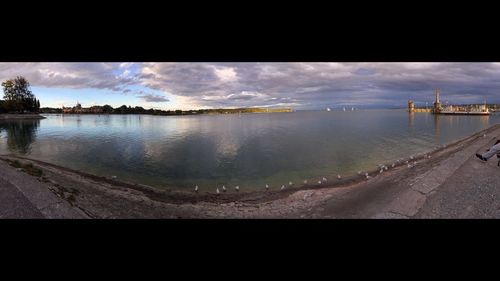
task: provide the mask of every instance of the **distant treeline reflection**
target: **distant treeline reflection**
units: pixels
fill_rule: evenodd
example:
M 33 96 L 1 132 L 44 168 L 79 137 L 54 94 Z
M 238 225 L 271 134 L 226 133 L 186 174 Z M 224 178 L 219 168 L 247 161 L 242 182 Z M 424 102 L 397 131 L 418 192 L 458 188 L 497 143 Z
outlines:
M 99 106 L 94 106 L 87 108 L 83 108 L 79 103 L 75 107 L 69 108 L 64 107 L 62 108 L 52 108 L 48 107 L 40 108 L 40 113 L 54 113 L 77 114 L 140 114 L 163 115 L 183 115 L 206 114 L 228 114 L 251 113 L 260 113 L 283 112 L 291 112 L 292 108 L 247 108 L 225 109 L 224 108 L 218 109 L 181 110 L 170 110 L 148 109 L 138 106 L 133 107 L 124 105 L 115 109 L 109 105 Z
M 26 154 L 30 152 L 31 144 L 35 141 L 36 137 L 36 133 L 40 124 L 40 120 L 19 120 L 17 121 L 0 121 L 0 133 L 6 132 L 8 149 L 12 152 L 17 153 Z

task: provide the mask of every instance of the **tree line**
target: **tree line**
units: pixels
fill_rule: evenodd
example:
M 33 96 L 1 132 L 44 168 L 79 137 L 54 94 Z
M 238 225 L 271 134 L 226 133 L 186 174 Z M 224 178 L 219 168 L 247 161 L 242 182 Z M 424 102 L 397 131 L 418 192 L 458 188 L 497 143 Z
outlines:
M 0 100 L 0 113 L 32 113 L 39 112 L 40 106 L 40 102 L 31 91 L 29 82 L 25 78 L 21 76 L 17 76 L 16 78 L 7 80 L 2 83 L 3 91 L 4 95 L 3 100 Z

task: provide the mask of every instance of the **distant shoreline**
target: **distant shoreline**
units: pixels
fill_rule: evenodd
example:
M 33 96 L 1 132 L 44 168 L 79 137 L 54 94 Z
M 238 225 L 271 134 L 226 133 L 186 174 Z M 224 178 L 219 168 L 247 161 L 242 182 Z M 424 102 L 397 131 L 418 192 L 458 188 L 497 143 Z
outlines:
M 38 114 L 0 114 L 0 120 L 4 121 L 17 120 L 35 120 L 43 119 L 47 118 L 43 116 Z

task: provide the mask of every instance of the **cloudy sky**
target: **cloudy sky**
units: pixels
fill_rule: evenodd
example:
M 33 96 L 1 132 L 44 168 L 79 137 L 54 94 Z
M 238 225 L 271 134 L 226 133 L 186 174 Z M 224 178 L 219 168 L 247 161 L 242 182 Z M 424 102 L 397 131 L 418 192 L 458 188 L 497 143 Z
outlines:
M 408 99 L 412 99 L 419 105 L 432 104 L 435 87 L 441 89 L 442 101 L 452 103 L 479 103 L 483 102 L 500 103 L 500 63 L 0 63 L 0 81 L 22 75 L 30 81 L 34 93 L 41 101 L 41 107 L 72 106 L 78 101 L 84 106 L 109 104 L 114 107 L 126 105 L 163 109 L 180 109 L 252 107 L 292 107 L 296 109 L 323 109 L 327 107 L 337 108 L 345 106 L 368 108 L 405 107 Z

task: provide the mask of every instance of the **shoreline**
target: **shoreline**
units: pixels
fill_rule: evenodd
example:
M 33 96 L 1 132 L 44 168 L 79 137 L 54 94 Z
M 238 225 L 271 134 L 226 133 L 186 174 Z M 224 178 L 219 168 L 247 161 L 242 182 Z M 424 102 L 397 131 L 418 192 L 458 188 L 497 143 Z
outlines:
M 81 204 L 80 209 L 86 209 L 90 217 L 107 217 L 102 215 L 106 208 L 111 209 L 124 205 L 137 211 L 132 217 L 144 215 L 148 217 L 277 217 L 301 217 L 308 210 L 330 198 L 333 194 L 347 190 L 376 185 L 391 178 L 399 180 L 409 178 L 414 170 L 406 167 L 404 160 L 393 168 L 388 165 L 389 169 L 380 174 L 377 169 L 368 172 L 372 178 L 366 180 L 364 174 L 347 177 L 341 180 L 333 179 L 324 184 L 305 185 L 283 190 L 263 190 L 222 193 L 218 195 L 214 193 L 204 192 L 165 190 L 139 184 L 135 184 L 90 174 L 34 159 L 10 155 L 2 155 L 0 159 L 6 162 L 17 160 L 25 161 L 42 170 L 44 176 L 37 178 L 42 182 L 59 189 L 54 193 L 71 194 L 77 199 L 75 205 Z M 491 127 L 428 152 L 417 155 L 411 161 L 418 161 L 417 168 L 433 171 L 435 165 L 449 158 L 456 153 L 480 140 L 484 139 L 484 135 L 496 130 L 500 129 L 500 123 Z M 121 211 L 116 210 L 108 217 L 130 217 Z M 145 210 L 146 206 L 155 206 L 161 209 Z M 105 201 L 110 205 L 105 207 L 101 204 Z M 123 201 L 117 203 L 116 199 L 120 197 Z M 423 159 L 425 154 L 432 157 Z M 74 193 L 66 191 L 74 189 Z M 89 196 L 94 198 L 89 202 Z M 105 197 L 100 200 L 99 196 Z
M 0 114 L 0 121 L 4 121 L 21 120 L 34 120 L 45 119 L 47 118 L 39 114 Z

